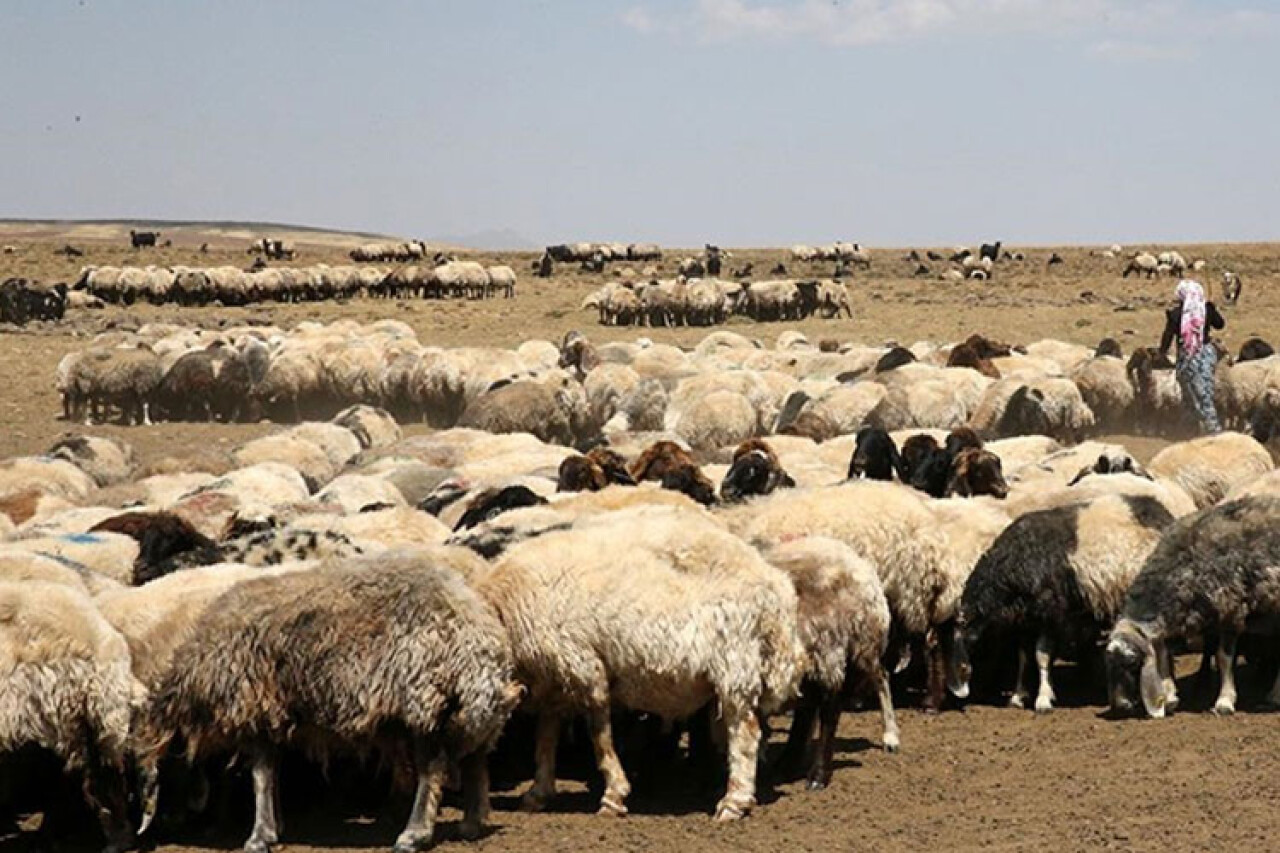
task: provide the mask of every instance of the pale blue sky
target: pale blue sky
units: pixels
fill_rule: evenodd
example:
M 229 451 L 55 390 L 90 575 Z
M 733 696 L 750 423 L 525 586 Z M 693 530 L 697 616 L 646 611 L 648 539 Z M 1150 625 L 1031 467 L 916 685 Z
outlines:
M 39 218 L 166 218 L 270 220 L 430 237 L 509 229 L 537 243 L 578 239 L 656 240 L 670 245 L 814 242 L 838 238 L 897 245 L 1004 239 L 1013 243 L 1280 239 L 1280 3 L 1275 0 L 715 0 L 366 2 L 246 0 L 2 0 L 0 27 L 0 215 Z

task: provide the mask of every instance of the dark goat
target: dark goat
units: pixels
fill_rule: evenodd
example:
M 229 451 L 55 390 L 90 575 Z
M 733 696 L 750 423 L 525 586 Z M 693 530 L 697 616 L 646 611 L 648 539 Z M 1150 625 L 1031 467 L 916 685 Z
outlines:
M 980 258 L 989 258 L 993 263 L 999 261 L 1001 252 L 1002 242 L 998 241 L 993 244 L 983 244 L 980 248 Z
M 735 451 L 731 466 L 720 486 L 720 497 L 726 501 L 739 501 L 753 495 L 767 495 L 780 488 L 793 488 L 796 484 L 783 468 L 775 452 L 769 444 L 761 439 L 753 438 L 742 443 Z
M 886 481 L 892 481 L 896 475 L 901 480 L 905 480 L 902 458 L 894 441 L 885 430 L 874 427 L 864 427 L 857 433 L 855 449 L 850 461 L 848 472 L 848 479 L 870 479 Z

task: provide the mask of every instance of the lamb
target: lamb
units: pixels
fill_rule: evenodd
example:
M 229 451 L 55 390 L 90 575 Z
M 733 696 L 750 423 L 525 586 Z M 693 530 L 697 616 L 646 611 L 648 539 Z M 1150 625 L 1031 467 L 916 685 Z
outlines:
M 1178 704 L 1171 663 L 1169 642 L 1195 636 L 1217 636 L 1217 663 L 1222 682 L 1213 713 L 1226 716 L 1235 712 L 1234 662 L 1238 638 L 1252 625 L 1280 617 L 1280 599 L 1274 579 L 1280 563 L 1280 500 L 1272 495 L 1235 499 L 1179 520 L 1165 534 L 1132 583 L 1106 650 L 1110 707 L 1117 714 L 1130 714 L 1140 707 L 1151 717 L 1161 718 Z M 1270 690 L 1268 704 L 1280 704 L 1280 683 Z
M 395 844 L 404 853 L 429 845 L 448 762 L 462 760 L 465 804 L 464 834 L 475 837 L 487 810 L 486 756 L 523 691 L 514 683 L 511 648 L 501 624 L 459 574 L 411 552 L 368 560 L 349 560 L 322 571 L 289 573 L 239 584 L 213 602 L 198 619 L 155 690 L 145 725 L 154 746 L 147 758 L 151 767 L 173 739 L 183 737 L 191 760 L 221 749 L 246 754 L 252 765 L 256 803 L 254 828 L 244 848 L 264 852 L 279 841 L 276 772 L 278 748 L 298 738 L 320 749 L 385 741 L 390 730 L 409 752 L 417 778 L 417 793 L 408 823 Z
M 1174 518 L 1155 499 L 1108 496 L 1086 503 L 1032 513 L 1018 518 L 1000 535 L 976 565 L 965 587 L 961 607 L 960 630 L 953 646 L 957 669 L 967 668 L 967 649 L 975 648 L 987 633 L 1014 636 L 1019 658 L 1016 687 L 1008 704 L 1018 708 L 1025 707 L 1029 694 L 1025 679 L 1028 659 L 1033 655 L 1041 677 L 1034 707 L 1037 713 L 1051 712 L 1055 698 L 1050 676 L 1054 657 L 1066 649 L 1088 650 L 1116 619 L 1130 584 Z
M 1183 488 L 1192 499 L 1198 509 L 1204 509 L 1222 500 L 1233 490 L 1271 471 L 1274 467 L 1271 457 L 1266 448 L 1253 438 L 1238 433 L 1226 432 L 1172 445 L 1164 449 L 1151 460 L 1148 469 L 1152 475 L 1169 480 Z
M 887 674 L 882 661 L 888 642 L 891 614 L 875 569 L 846 545 L 832 539 L 811 536 L 777 546 L 765 555 L 767 562 L 790 577 L 798 603 L 797 626 L 805 654 L 801 692 L 794 714 L 784 763 L 794 763 L 802 759 L 817 717 L 819 722 L 818 743 L 808 770 L 808 788 L 824 788 L 830 781 L 835 732 L 841 709 L 842 694 L 849 688 L 865 685 L 875 691 L 883 715 L 883 748 L 888 752 L 897 752 L 901 743 Z
M 715 700 L 729 745 L 729 783 L 714 813 L 717 821 L 740 819 L 755 803 L 755 777 L 760 735 L 758 714 L 771 712 L 794 694 L 802 652 L 797 635 L 795 593 L 787 577 L 767 564 L 756 551 L 698 513 L 664 508 L 644 508 L 585 519 L 575 529 L 551 533 L 516 544 L 476 586 L 510 631 L 518 675 L 529 688 L 531 707 L 538 712 L 535 784 L 525 796 L 526 808 L 543 808 L 555 793 L 554 755 L 561 714 L 587 714 L 605 789 L 600 812 L 625 815 L 630 785 L 613 748 L 611 706 L 651 713 L 669 721 L 685 718 Z M 626 542 L 627 560 L 616 559 L 618 543 Z
M 54 753 L 68 771 L 83 773 L 85 798 L 98 816 L 111 853 L 132 848 L 134 836 L 127 813 L 126 758 L 133 712 L 144 700 L 145 690 L 131 674 L 129 649 L 123 637 L 107 623 L 84 592 L 56 583 L 0 581 L 0 671 L 6 675 L 0 681 L 0 754 L 34 746 Z

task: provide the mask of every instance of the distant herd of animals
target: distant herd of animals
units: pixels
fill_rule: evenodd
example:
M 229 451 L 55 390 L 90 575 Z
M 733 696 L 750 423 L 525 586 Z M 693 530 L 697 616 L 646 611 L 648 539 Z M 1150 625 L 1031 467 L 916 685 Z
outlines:
M 247 269 L 232 267 L 86 265 L 74 282 L 47 284 L 21 277 L 7 279 L 0 291 L 0 323 L 62 320 L 68 308 L 101 308 L 108 304 L 246 305 L 261 302 L 303 302 L 359 298 L 481 299 L 516 295 L 517 275 L 509 265 L 486 266 L 431 249 L 421 240 L 364 243 L 348 251 L 352 266 L 271 266 L 269 262 L 297 260 L 299 251 L 292 241 L 263 237 L 253 240 L 246 251 L 257 258 Z M 580 272 L 605 274 L 609 264 L 617 264 L 606 282 L 583 300 L 580 308 L 596 312 L 601 325 L 710 326 L 737 316 L 763 322 L 852 315 L 847 282 L 855 270 L 872 268 L 873 252 L 857 243 L 841 242 L 815 246 L 795 245 L 761 278 L 753 261 L 730 268 L 733 252 L 708 243 L 700 253 L 676 260 L 674 274 L 661 277 L 662 247 L 651 243 L 578 243 L 549 245 L 530 265 L 536 278 L 554 276 L 557 265 L 572 265 Z M 999 240 L 974 250 L 960 245 L 946 252 L 911 250 L 900 259 L 913 267 L 912 276 L 951 282 L 990 280 L 1000 263 L 1027 263 L 1025 252 L 1007 250 Z M 1187 260 L 1176 250 L 1125 252 L 1118 244 L 1091 254 L 1126 261 L 1120 275 L 1148 278 L 1204 273 L 1208 265 L 1204 259 Z M 138 251 L 172 245 L 159 231 L 129 231 L 130 245 Z M 1229 270 L 1221 271 L 1223 302 L 1237 304 L 1243 289 L 1243 277 Z M 82 257 L 85 250 L 68 245 L 56 251 L 69 257 Z M 813 276 L 815 265 L 833 263 L 828 276 Z M 1055 251 L 1044 261 L 1049 268 L 1066 263 Z M 373 263 L 395 264 L 390 270 L 367 266 Z M 4 254 L 16 254 L 17 246 L 3 246 Z

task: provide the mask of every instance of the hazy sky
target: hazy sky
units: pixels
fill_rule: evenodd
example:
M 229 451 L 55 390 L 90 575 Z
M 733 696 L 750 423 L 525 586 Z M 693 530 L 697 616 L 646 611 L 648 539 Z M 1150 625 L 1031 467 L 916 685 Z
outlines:
M 1280 2 L 1274 0 L 720 0 L 363 2 L 250 0 L 1 0 L 0 31 L 0 217 L 253 219 L 432 237 L 509 229 L 536 243 L 580 239 L 656 240 L 671 245 L 755 245 L 847 239 L 895 245 L 983 240 L 1085 242 L 1280 239 Z

